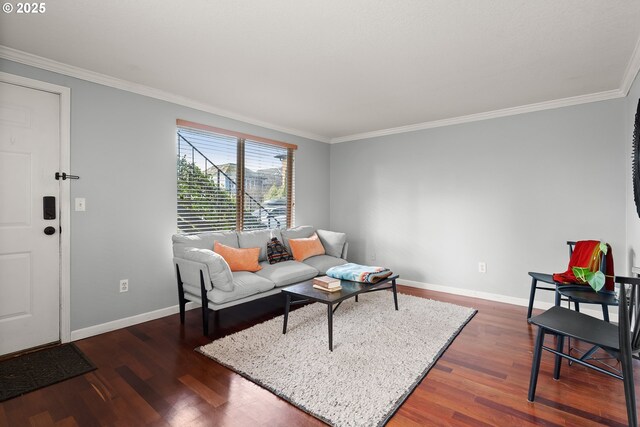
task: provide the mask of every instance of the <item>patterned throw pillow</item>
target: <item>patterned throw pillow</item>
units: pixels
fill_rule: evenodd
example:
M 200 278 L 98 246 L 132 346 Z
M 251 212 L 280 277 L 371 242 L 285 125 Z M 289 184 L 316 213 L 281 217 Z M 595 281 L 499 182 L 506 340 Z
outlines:
M 289 253 L 281 242 L 274 236 L 268 244 L 267 242 L 267 257 L 270 264 L 273 264 L 285 261 L 292 260 L 293 258 Z

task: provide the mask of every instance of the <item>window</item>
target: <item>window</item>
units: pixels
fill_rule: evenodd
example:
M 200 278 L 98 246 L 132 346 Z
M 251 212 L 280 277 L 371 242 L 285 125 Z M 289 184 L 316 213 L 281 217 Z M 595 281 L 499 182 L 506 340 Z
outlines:
M 243 230 L 290 227 L 293 223 L 294 209 L 293 197 L 294 191 L 293 176 L 295 145 L 288 144 L 190 122 L 178 120 L 177 143 L 177 227 L 179 233 L 191 234 L 204 231 Z

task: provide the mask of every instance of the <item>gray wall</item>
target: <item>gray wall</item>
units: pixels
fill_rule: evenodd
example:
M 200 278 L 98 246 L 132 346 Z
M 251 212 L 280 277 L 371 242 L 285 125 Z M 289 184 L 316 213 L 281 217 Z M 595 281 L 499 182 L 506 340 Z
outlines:
M 528 270 L 558 271 L 566 267 L 565 239 L 600 238 L 612 243 L 615 254 L 629 254 L 627 247 L 640 253 L 640 221 L 635 213 L 630 185 L 630 134 L 640 89 L 637 79 L 628 98 L 346 143 L 332 146 L 0 59 L 0 70 L 72 88 L 71 171 L 83 178 L 71 183 L 71 197 L 86 197 L 87 212 L 71 212 L 71 326 L 75 330 L 175 305 L 177 299 L 171 259 L 170 235 L 175 231 L 175 119 L 180 118 L 299 144 L 296 160 L 296 222 L 349 232 L 351 261 L 389 265 L 405 279 L 525 298 L 528 291 Z M 130 292 L 121 294 L 117 291 L 120 278 L 130 279 Z M 616 256 L 618 272 L 627 272 L 628 256 Z M 477 261 L 487 262 L 487 274 L 477 273 Z
M 633 266 L 640 267 L 640 219 L 637 212 L 634 200 L 631 174 L 632 138 L 635 120 L 635 116 L 640 96 L 640 74 L 638 74 L 625 101 L 626 117 L 626 125 L 624 131 L 624 138 L 627 151 L 626 163 L 627 167 L 627 201 L 626 205 L 627 221 L 626 225 L 627 241 L 628 245 L 627 252 L 629 270 Z M 630 271 L 626 271 L 625 274 L 630 274 Z
M 81 176 L 80 180 L 71 182 L 71 198 L 86 197 L 87 212 L 71 212 L 71 329 L 75 330 L 171 306 L 177 305 L 177 293 L 172 265 L 171 236 L 176 230 L 176 176 L 175 163 L 176 119 L 181 118 L 296 144 L 296 223 L 329 227 L 329 180 L 326 173 L 329 168 L 329 145 L 266 129 L 169 103 L 0 59 L 0 71 L 61 85 L 71 88 L 71 173 Z M 129 278 L 129 293 L 118 293 L 118 283 L 121 278 Z
M 388 266 L 408 280 L 523 298 L 528 298 L 529 282 L 528 271 L 557 272 L 565 269 L 568 257 L 565 240 L 584 239 L 602 239 L 613 245 L 614 255 L 625 253 L 626 150 L 628 139 L 625 129 L 625 99 L 619 99 L 483 121 L 331 145 L 331 229 L 349 233 L 351 259 L 356 262 Z M 487 262 L 487 274 L 478 273 L 478 261 Z M 625 256 L 616 256 L 619 269 L 626 269 Z

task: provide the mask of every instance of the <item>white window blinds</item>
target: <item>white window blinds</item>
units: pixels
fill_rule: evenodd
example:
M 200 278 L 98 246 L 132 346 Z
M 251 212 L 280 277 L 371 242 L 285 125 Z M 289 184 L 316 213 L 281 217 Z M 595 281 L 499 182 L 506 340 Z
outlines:
M 244 229 L 259 228 L 287 228 L 287 216 L 291 205 L 288 194 L 288 176 L 287 169 L 289 162 L 287 148 L 265 144 L 245 139 L 244 147 L 245 167 L 245 174 L 244 178 L 245 188 L 244 206 L 245 212 L 249 212 L 251 216 L 245 216 Z
M 210 130 L 208 126 L 189 123 L 178 121 L 177 144 L 177 232 L 189 234 L 205 231 L 216 231 L 242 229 L 285 228 L 293 224 L 293 163 L 294 146 L 282 143 L 270 143 L 259 138 L 218 129 Z

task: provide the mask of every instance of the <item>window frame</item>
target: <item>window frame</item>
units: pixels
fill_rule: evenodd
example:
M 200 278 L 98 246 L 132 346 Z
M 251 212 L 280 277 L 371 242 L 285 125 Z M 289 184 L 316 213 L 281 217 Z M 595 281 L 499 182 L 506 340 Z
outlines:
M 236 138 L 237 149 L 236 174 L 236 221 L 235 230 L 244 231 L 245 199 L 245 141 L 260 143 L 287 149 L 286 174 L 287 189 L 286 202 L 286 227 L 289 228 L 293 226 L 294 216 L 294 184 L 293 182 L 294 154 L 298 147 L 297 145 L 232 130 L 225 129 L 181 119 L 176 119 L 176 125 L 177 129 L 176 133 L 182 128 L 188 128 Z M 178 233 L 188 234 L 178 228 Z

